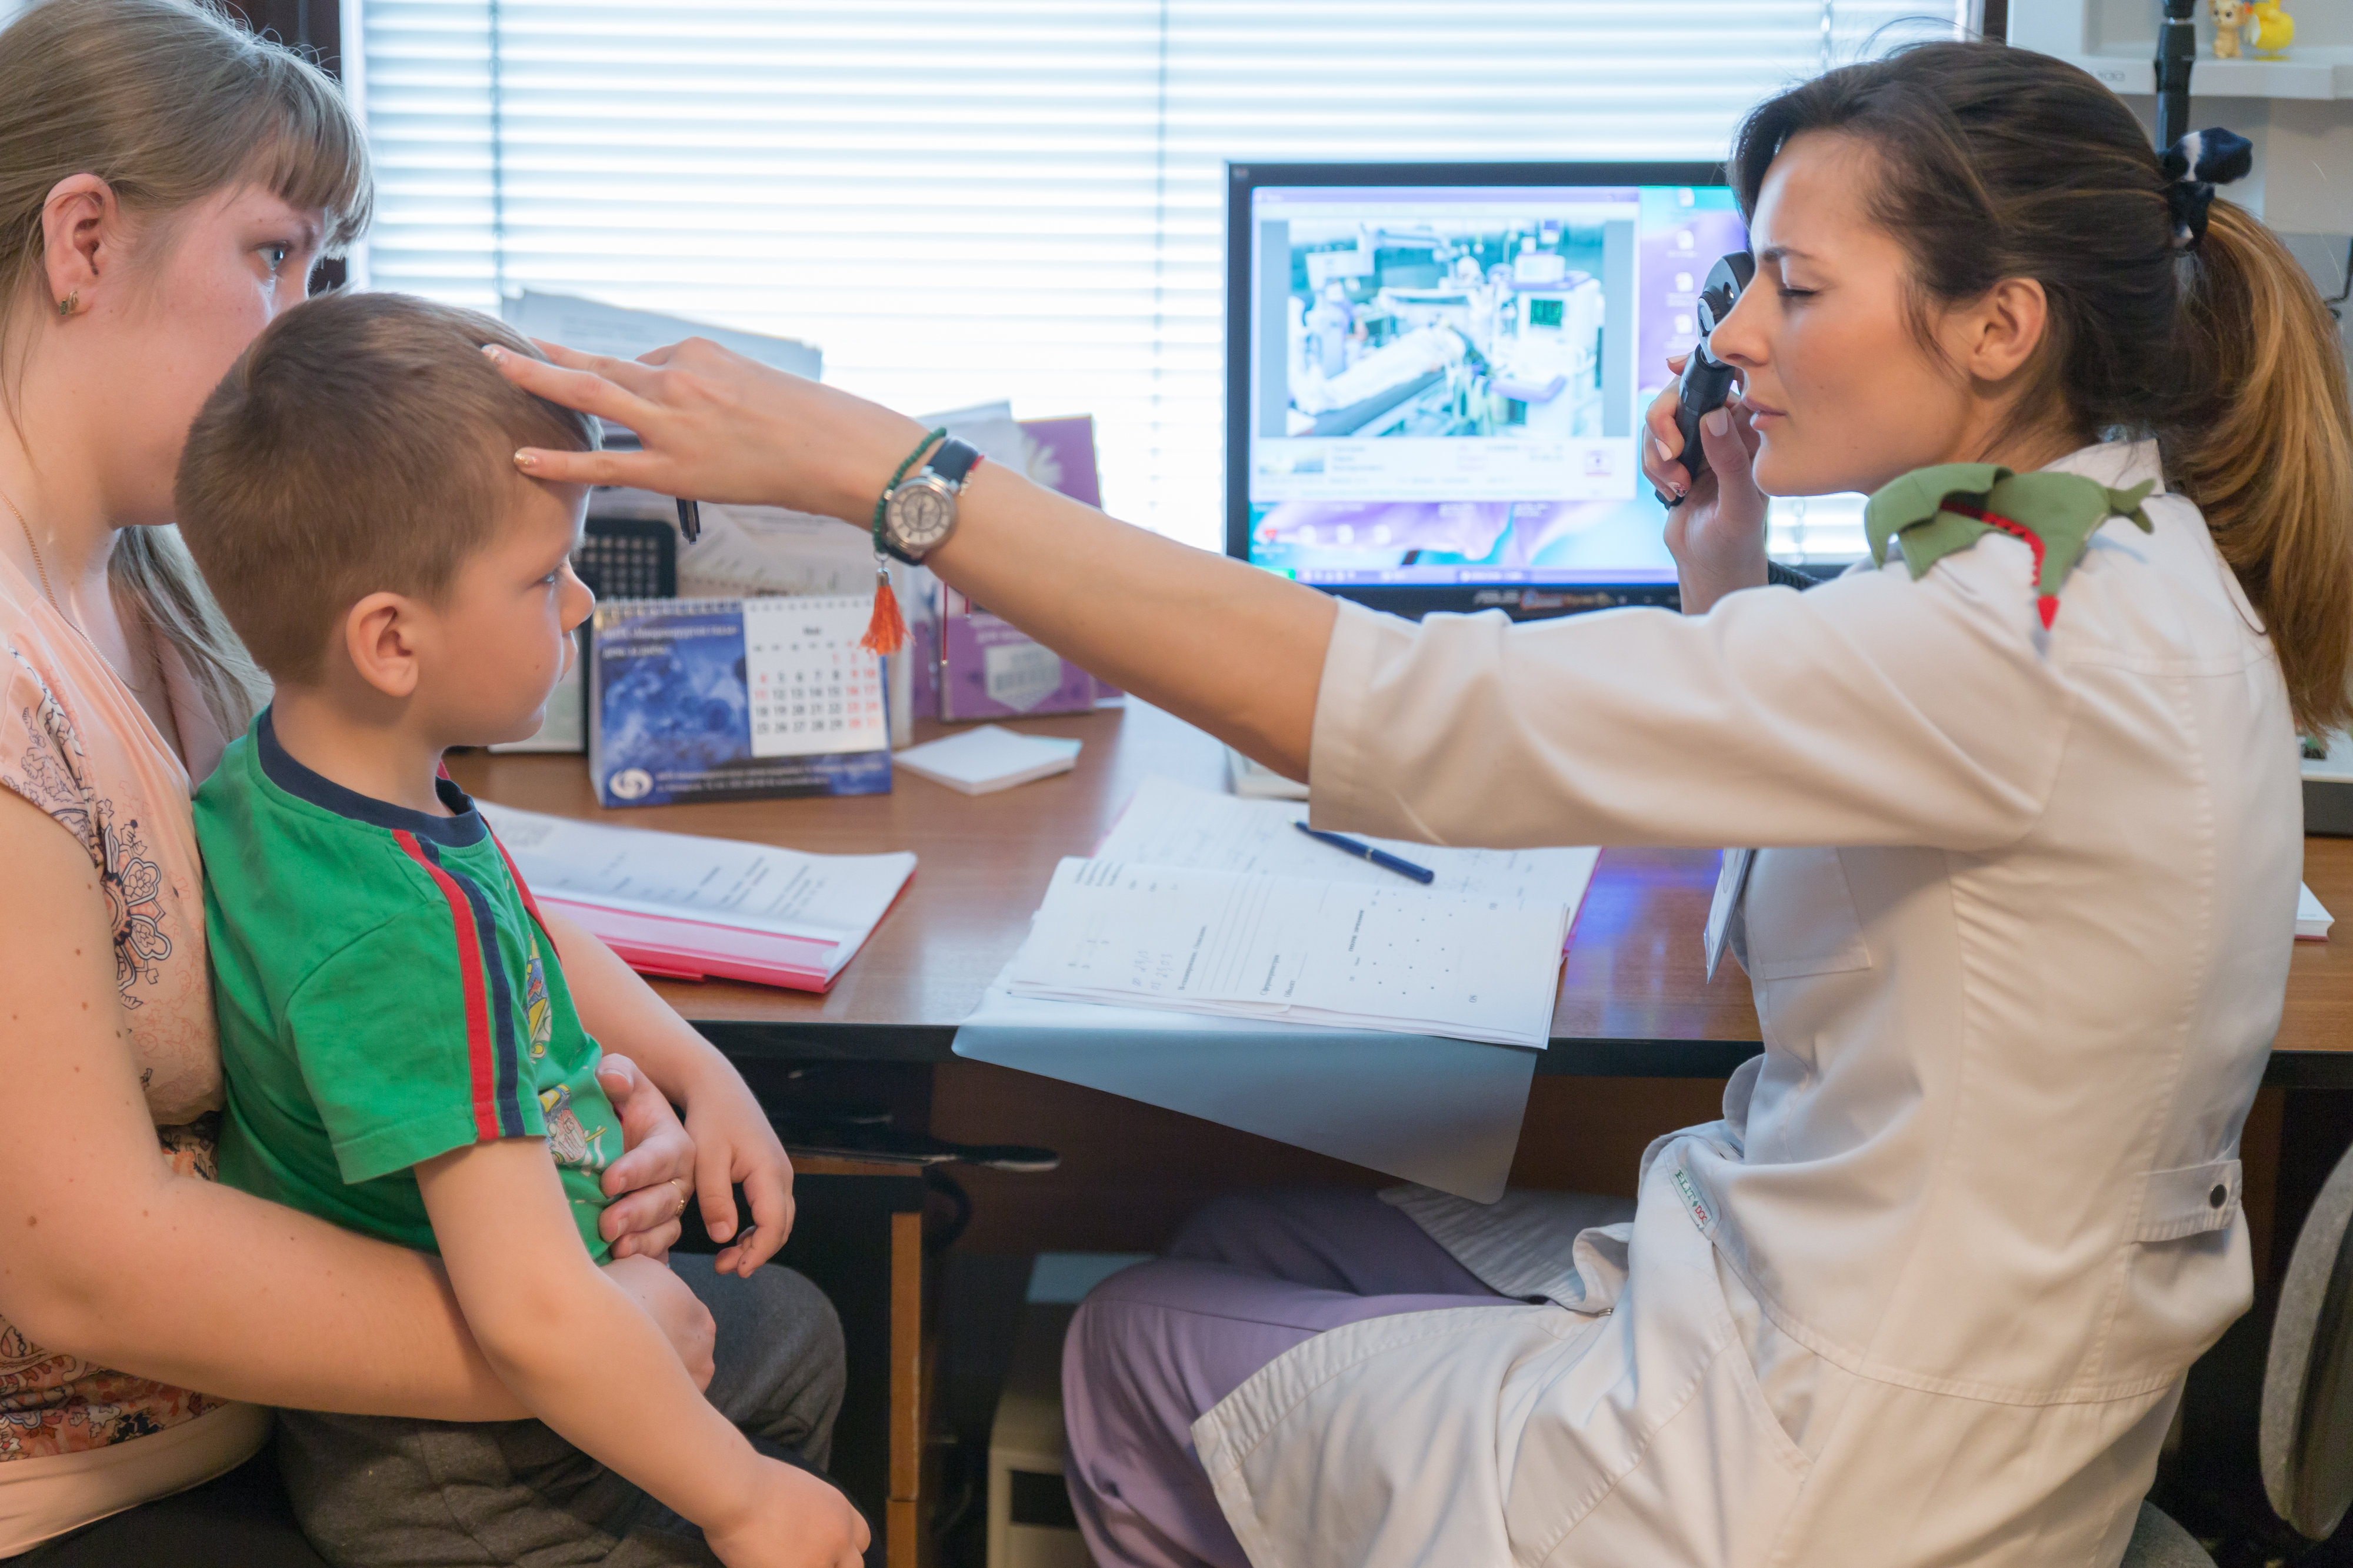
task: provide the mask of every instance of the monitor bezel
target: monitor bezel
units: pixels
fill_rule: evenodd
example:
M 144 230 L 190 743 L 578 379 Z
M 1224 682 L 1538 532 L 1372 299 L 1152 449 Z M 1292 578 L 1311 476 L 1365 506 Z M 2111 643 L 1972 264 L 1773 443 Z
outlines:
M 1226 348 L 1225 553 L 1247 564 L 1250 560 L 1248 479 L 1250 374 L 1249 333 L 1252 260 L 1247 241 L 1252 192 L 1262 186 L 1427 186 L 1475 188 L 1482 185 L 1559 186 L 1727 186 L 1732 184 L 1725 163 L 1696 161 L 1403 163 L 1264 163 L 1230 159 L 1226 165 Z M 1515 618 L 1534 618 L 1629 604 L 1679 605 L 1679 592 L 1672 583 L 1542 584 L 1312 585 L 1343 598 L 1416 618 L 1431 612 L 1502 608 Z

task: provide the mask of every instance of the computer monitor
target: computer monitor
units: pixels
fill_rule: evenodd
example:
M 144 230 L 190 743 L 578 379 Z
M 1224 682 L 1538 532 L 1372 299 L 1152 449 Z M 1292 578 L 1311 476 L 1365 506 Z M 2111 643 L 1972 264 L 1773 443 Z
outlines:
M 1708 163 L 1231 164 L 1228 167 L 1228 554 L 1348 597 L 1407 614 L 1497 606 L 1525 616 L 1627 603 L 1672 603 L 1676 572 L 1661 538 L 1664 512 L 1641 472 L 1637 445 L 1643 408 L 1670 378 L 1665 361 L 1694 342 L 1696 295 L 1714 261 L 1748 240 L 1721 167 Z

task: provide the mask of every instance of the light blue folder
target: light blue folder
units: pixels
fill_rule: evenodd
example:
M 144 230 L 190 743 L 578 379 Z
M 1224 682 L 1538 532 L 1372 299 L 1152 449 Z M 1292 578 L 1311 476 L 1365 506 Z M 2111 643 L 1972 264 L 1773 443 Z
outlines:
M 1272 1025 L 1258 1020 L 1017 998 L 994 986 L 952 1044 L 957 1055 L 1093 1088 L 1293 1144 L 1484 1204 L 1501 1197 L 1516 1145 L 1537 1053 L 1530 1049 L 1416 1035 Z

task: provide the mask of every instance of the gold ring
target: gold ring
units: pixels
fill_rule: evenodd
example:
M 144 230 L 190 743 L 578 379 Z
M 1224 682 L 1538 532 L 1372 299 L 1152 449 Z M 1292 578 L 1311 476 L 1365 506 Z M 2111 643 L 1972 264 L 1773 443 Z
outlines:
M 667 1184 L 671 1185 L 680 1192 L 678 1206 L 673 1215 L 674 1218 L 682 1216 L 688 1206 L 690 1195 L 675 1178 L 667 1179 Z

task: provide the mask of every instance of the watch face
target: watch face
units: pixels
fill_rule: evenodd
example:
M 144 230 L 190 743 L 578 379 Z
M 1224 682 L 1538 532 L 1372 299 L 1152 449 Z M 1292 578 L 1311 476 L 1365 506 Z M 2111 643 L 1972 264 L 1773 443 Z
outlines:
M 891 494 L 887 521 L 893 541 L 909 554 L 919 556 L 944 541 L 953 528 L 956 516 L 955 497 L 942 482 L 925 474 L 902 484 Z

